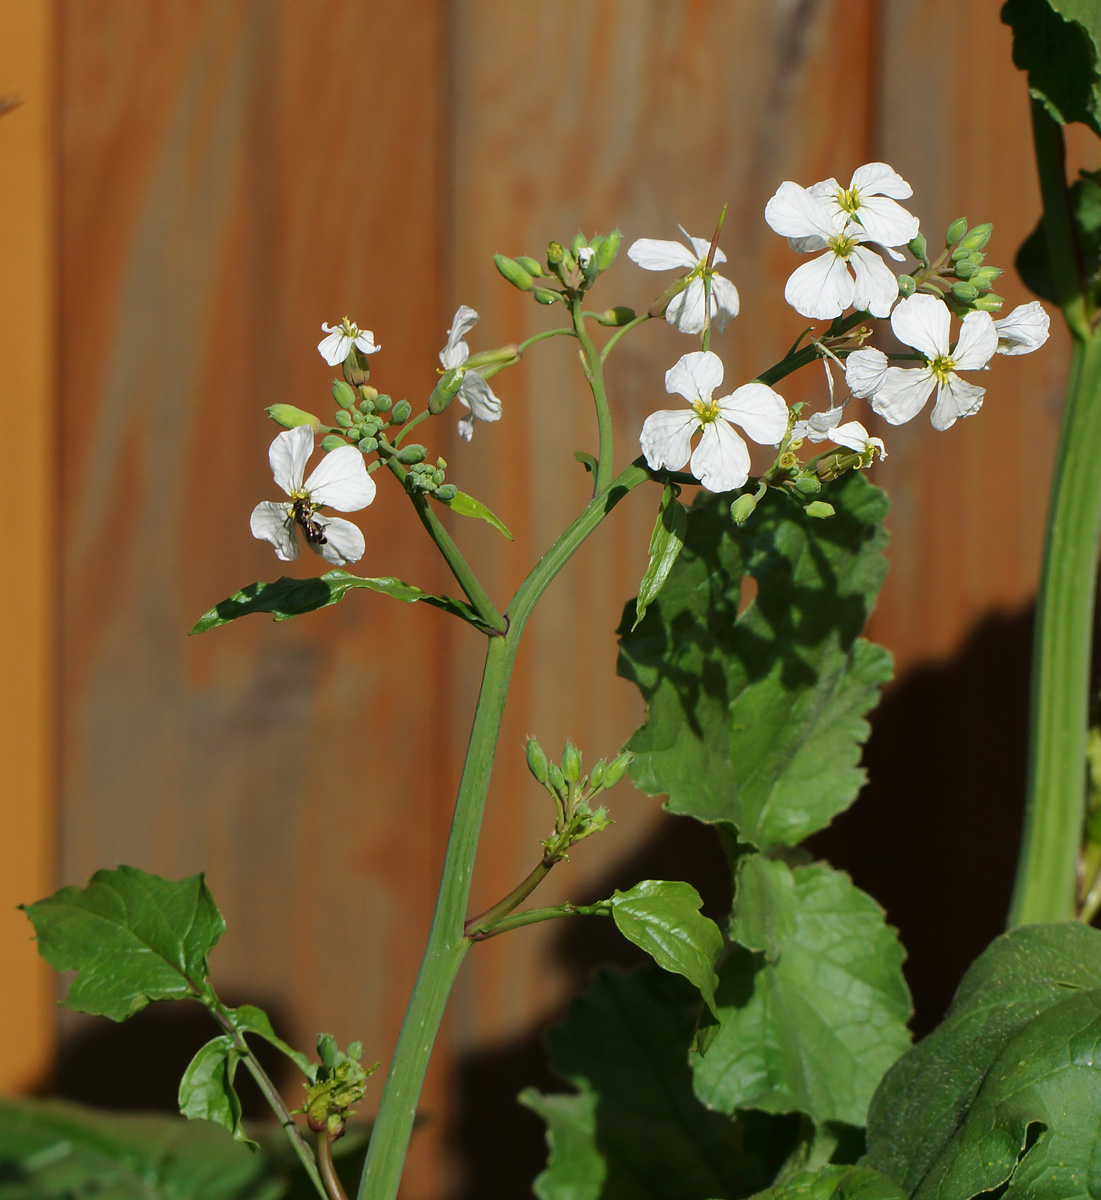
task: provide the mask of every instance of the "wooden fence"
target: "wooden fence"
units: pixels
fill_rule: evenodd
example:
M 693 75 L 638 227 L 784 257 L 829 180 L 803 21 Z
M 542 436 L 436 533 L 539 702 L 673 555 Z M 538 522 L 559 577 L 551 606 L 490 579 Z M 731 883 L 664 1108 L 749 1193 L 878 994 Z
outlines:
M 724 243 L 743 313 L 718 343 L 731 377 L 746 378 L 781 355 L 799 329 L 781 284 L 796 264 L 761 218 L 769 195 L 784 178 L 807 183 L 883 158 L 915 185 L 914 208 L 932 240 L 960 213 L 997 224 L 992 260 L 1005 267 L 1037 216 L 1024 86 L 994 0 L 12 0 L 0 16 L 0 89 L 25 101 L 0 119 L 0 396 L 17 447 L 1 593 L 5 694 L 2 1081 L 11 1089 L 52 1081 L 115 1104 L 171 1095 L 170 1067 L 205 1035 L 150 1015 L 133 1035 L 50 1012 L 22 919 L 10 907 L 118 861 L 175 876 L 203 869 L 230 926 L 213 964 L 218 987 L 230 998 L 269 1006 L 289 1037 L 307 1045 L 320 1028 L 387 1062 L 423 945 L 481 659 L 480 639 L 438 613 L 362 596 L 289 625 L 253 619 L 200 638 L 184 637 L 197 615 L 244 583 L 276 576 L 273 555 L 248 535 L 248 513 L 271 492 L 264 407 L 276 401 L 324 410 L 329 374 L 314 349 L 321 323 L 348 315 L 376 332 L 373 383 L 398 395 L 427 394 L 452 312 L 460 302 L 482 313 L 475 350 L 522 338 L 547 325 L 547 313 L 508 287 L 492 269 L 494 251 L 538 256 L 550 239 L 621 226 L 625 239 L 707 233 L 729 203 Z M 889 713 L 918 771 L 927 752 L 938 762 L 972 763 L 962 695 L 988 711 L 999 700 L 985 674 L 1033 594 L 1067 345 L 1059 334 L 1042 355 L 997 360 L 982 416 L 936 435 L 924 421 L 886 433 L 890 457 L 873 476 L 891 492 L 892 567 L 871 634 L 895 653 L 901 678 Z M 530 627 L 501 744 L 472 902 L 484 906 L 528 871 L 549 818 L 524 769 L 522 739 L 530 731 L 552 748 L 572 736 L 590 756 L 613 752 L 640 721 L 632 687 L 614 677 L 614 629 L 644 567 L 654 496 L 625 504 L 552 589 Z M 538 1148 L 540 1130 L 532 1117 L 510 1117 L 512 1092 L 537 1077 L 535 1033 L 577 988 L 593 949 L 557 929 L 540 927 L 484 944 L 465 966 L 423 1100 L 429 1118 L 416 1138 L 406 1198 L 523 1194 L 482 1152 L 486 1128 L 515 1119 L 517 1144 Z M 455 536 L 502 601 L 586 495 L 586 480 L 570 454 L 595 439 L 566 345 L 539 346 L 495 383 L 506 411 L 468 447 L 449 418 L 430 427 L 454 479 L 484 499 L 511 526 L 515 544 L 466 522 Z M 634 882 L 639 862 L 708 855 L 704 844 L 625 786 L 613 798 L 616 824 L 548 882 L 545 903 Z M 661 373 L 689 346 L 666 326 L 644 329 L 622 350 L 610 377 L 623 460 L 661 396 Z M 364 518 L 368 571 L 431 587 L 443 581 L 415 520 L 386 481 Z M 878 881 L 886 850 L 869 837 L 910 837 L 907 825 L 849 822 L 833 837 L 859 882 Z M 944 905 L 987 892 L 975 865 L 992 854 L 964 819 L 940 889 Z M 110 1065 L 118 1037 L 165 1049 L 164 1078 L 150 1091 Z M 997 626 L 953 711 L 963 724 L 945 728 L 935 708 L 976 630 Z M 662 284 L 624 260 L 602 288 L 609 301 L 645 306 Z M 1020 797 L 1011 790 L 983 808 L 1003 867 L 1012 859 Z M 952 814 L 959 780 L 933 780 L 927 800 Z M 820 377 L 792 383 L 789 400 L 824 398 Z M 924 681 L 923 711 L 904 701 L 907 680 Z M 1028 298 L 1010 268 L 1004 281 L 1012 304 Z

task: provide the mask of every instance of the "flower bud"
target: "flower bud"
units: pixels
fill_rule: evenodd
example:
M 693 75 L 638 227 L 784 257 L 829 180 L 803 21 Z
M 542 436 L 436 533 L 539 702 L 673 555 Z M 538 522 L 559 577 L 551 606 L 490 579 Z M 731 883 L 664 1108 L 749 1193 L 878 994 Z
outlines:
M 621 238 L 620 229 L 615 229 L 603 238 L 597 253 L 597 267 L 600 272 L 606 271 L 613 263 L 617 255 Z
M 968 231 L 967 221 L 965 217 L 960 217 L 953 221 L 949 226 L 946 232 L 945 239 L 946 248 L 952 246 L 963 238 Z
M 530 275 L 536 279 L 545 275 L 545 271 L 539 262 L 530 256 L 518 256 L 516 260 L 519 265 Z
M 571 783 L 577 783 L 580 777 L 582 762 L 581 754 L 576 746 L 572 742 L 567 741 L 561 760 L 562 771 L 565 778 Z
M 374 410 L 379 413 L 384 413 L 390 410 L 393 404 L 392 399 L 389 394 L 376 394 L 373 401 Z
M 411 406 L 407 399 L 402 399 L 393 405 L 393 411 L 391 415 L 391 423 L 398 425 L 402 424 L 409 419 L 411 412 Z
M 805 511 L 808 516 L 815 518 L 825 518 L 834 515 L 835 510 L 832 505 L 824 501 L 816 500 L 806 506 Z
M 549 305 L 554 303 L 561 298 L 561 293 L 547 288 L 535 288 L 534 295 L 535 300 L 541 304 Z
M 427 455 L 427 448 L 421 444 L 413 443 L 402 447 L 398 450 L 397 455 L 398 461 L 406 465 L 412 465 L 422 463 Z
M 532 277 L 516 260 L 500 254 L 494 254 L 494 262 L 500 274 L 509 282 L 522 291 L 531 291 L 534 285 Z
M 617 306 L 596 315 L 595 318 L 598 323 L 605 326 L 623 326 L 634 320 L 637 314 L 632 308 L 625 306 Z
M 1004 298 L 992 292 L 990 292 L 978 297 L 973 303 L 972 307 L 977 310 L 992 313 L 999 312 L 1004 303 Z
M 955 263 L 955 272 L 958 278 L 962 280 L 970 280 L 979 269 L 973 262 L 968 259 L 964 259 Z
M 757 507 L 758 500 L 754 493 L 746 492 L 736 498 L 730 505 L 730 514 L 734 523 L 739 526 L 743 526 Z
M 337 1062 L 338 1047 L 334 1035 L 322 1033 L 318 1036 L 317 1047 L 319 1058 L 326 1071 L 333 1071 Z
M 435 492 L 436 497 L 442 502 L 447 503 L 454 499 L 457 494 L 458 490 L 455 485 L 446 483 L 437 488 Z
M 973 283 L 966 281 L 960 281 L 953 284 L 951 288 L 952 295 L 959 301 L 965 304 L 970 304 L 979 297 L 979 290 Z
M 548 781 L 555 791 L 561 794 L 566 793 L 566 782 L 562 771 L 557 764 L 550 762 L 547 767 Z
M 525 744 L 525 752 L 528 766 L 531 773 L 540 784 L 546 784 L 548 776 L 548 765 L 545 753 L 536 738 L 532 735 Z
M 814 495 L 821 491 L 822 485 L 820 479 L 812 475 L 802 475 L 795 479 L 794 484 L 795 489 L 801 494 L 806 495 Z
M 369 436 L 361 439 L 358 443 L 358 447 L 364 454 L 374 452 L 378 447 L 378 440 L 373 436 Z
M 352 424 L 352 416 L 346 411 L 342 409 L 335 414 L 336 423 L 343 428 L 349 428 Z
M 348 444 L 344 438 L 334 434 L 330 434 L 323 438 L 321 442 L 321 448 L 327 452 Z
M 609 789 L 620 781 L 633 761 L 634 755 L 629 751 L 624 750 L 608 764 L 604 773 L 603 784 L 603 789 Z
M 443 372 L 429 398 L 427 406 L 429 411 L 432 415 L 439 415 L 447 408 L 462 387 L 466 372 L 464 367 L 454 367 Z
M 992 285 L 1002 273 L 1001 269 L 989 266 L 985 266 L 976 269 L 970 278 L 972 283 L 981 290 L 989 289 Z
M 335 380 L 332 386 L 332 396 L 334 400 L 342 409 L 351 410 L 356 407 L 356 393 L 348 383 L 342 380 Z
M 287 404 L 274 404 L 265 410 L 269 416 L 278 424 L 288 429 L 303 425 L 311 425 L 316 431 L 320 425 L 320 420 L 312 414 Z
M 916 289 L 916 282 L 913 277 L 907 274 L 902 274 L 898 276 L 898 281 L 899 295 L 906 298 L 913 295 Z
M 594 791 L 600 788 L 605 777 L 606 765 L 605 760 L 601 759 L 593 766 L 589 779 L 589 783 Z
M 919 233 L 908 243 L 908 248 L 913 256 L 923 262 L 927 262 L 927 241 L 923 234 Z
M 579 253 L 583 248 L 587 248 L 588 242 L 583 232 L 578 231 L 571 241 L 570 249 L 575 257 L 579 257 Z
M 983 223 L 974 227 L 959 239 L 960 245 L 969 250 L 979 251 L 984 250 L 990 239 L 993 229 L 993 223 Z
M 547 254 L 547 260 L 548 266 L 552 271 L 556 273 L 555 268 L 562 265 L 565 255 L 563 247 L 558 243 L 553 241 L 548 245 Z

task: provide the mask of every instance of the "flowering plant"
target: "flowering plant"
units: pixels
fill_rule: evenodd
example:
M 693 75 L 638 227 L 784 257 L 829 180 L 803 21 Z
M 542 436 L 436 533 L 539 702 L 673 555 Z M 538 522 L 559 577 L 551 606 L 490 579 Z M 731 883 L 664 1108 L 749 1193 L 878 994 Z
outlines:
M 589 296 L 606 288 L 620 248 L 620 232 L 551 242 L 538 257 L 496 255 L 499 274 L 558 319 L 524 341 L 473 353 L 466 341 L 479 317 L 462 305 L 452 320 L 433 391 L 417 406 L 370 383 L 387 363 L 373 334 L 348 320 L 322 327 L 321 359 L 341 372 L 331 385 L 331 415 L 273 405 L 267 412 L 279 428 L 268 451 L 281 501 L 260 501 L 250 529 L 282 562 L 298 558 L 301 538 L 333 568 L 316 578 L 253 583 L 203 613 L 192 632 L 201 633 L 265 612 L 280 620 L 299 618 L 363 589 L 426 604 L 485 636 L 486 660 L 439 888 L 439 900 L 405 1021 L 379 1096 L 358 1193 L 362 1200 L 393 1200 L 418 1112 L 417 1101 L 448 997 L 467 953 L 491 939 L 546 920 L 603 919 L 649 958 L 648 966 L 599 976 L 551 1039 L 554 1068 L 575 1090 L 554 1096 L 526 1090 L 520 1100 L 544 1119 L 551 1153 L 535 1188 L 544 1200 L 647 1194 L 689 1200 L 770 1196 L 769 1200 L 1094 1194 L 1101 1091 L 1094 1054 L 1101 1005 L 1101 938 L 1087 925 L 1101 903 L 1101 825 L 1095 787 L 1087 790 L 1088 648 L 1101 497 L 1101 385 L 1098 276 L 1079 270 L 1094 214 L 1070 206 L 1061 157 L 1062 120 L 1085 119 L 1096 131 L 1101 80 L 1091 74 L 1080 111 L 1049 83 L 1060 5 L 1011 0 L 1021 58 L 1031 72 L 1049 296 L 1062 309 L 1076 351 L 1055 481 L 1039 623 L 1029 810 L 1009 930 L 973 964 L 941 1028 L 911 1047 L 903 950 L 882 912 L 846 875 L 815 859 L 802 844 L 856 799 L 866 716 L 891 672 L 889 654 L 859 637 L 885 572 L 885 498 L 864 473 L 887 452 L 864 422 L 908 423 L 932 400 L 931 424 L 947 437 L 985 398 L 983 380 L 996 355 L 1019 356 L 1042 348 L 1049 315 L 1037 301 L 1012 309 L 991 289 L 1001 272 L 985 260 L 993 228 L 954 220 L 933 252 L 909 203 L 912 189 L 887 163 L 858 166 L 845 188 L 836 181 L 780 183 L 763 214 L 794 253 L 814 256 L 792 273 L 784 294 L 796 313 L 812 321 L 774 363 L 730 380 L 714 340 L 737 318 L 741 300 L 724 263 L 722 214 L 711 238 L 637 239 L 626 250 L 643 270 L 678 272 L 646 310 L 593 306 Z M 42 953 L 59 970 L 76 970 L 65 1002 L 120 1021 L 155 1001 L 193 998 L 208 1010 L 218 1030 L 185 1070 L 180 1110 L 249 1143 L 234 1079 L 243 1066 L 274 1109 L 308 1181 L 324 1200 L 343 1200 L 334 1150 L 367 1095 L 363 1044 L 340 1048 L 329 1034 L 318 1037 L 316 1059 L 285 1043 L 261 1008 L 226 1005 L 212 984 L 209 958 L 225 926 L 201 875 L 173 882 L 126 866 L 27 906 Z M 631 494 L 657 503 L 645 568 L 620 628 L 620 673 L 637 685 L 648 706 L 643 724 L 624 747 L 603 747 L 587 770 L 581 748 L 549 754 L 534 736 L 524 750 L 538 793 L 546 795 L 548 834 L 533 848 L 529 874 L 479 914 L 467 909 L 476 849 L 517 646 L 540 599 L 586 540 Z M 565 338 L 576 350 L 592 402 L 597 453 L 579 455 L 592 476 L 592 496 L 502 606 L 479 579 L 450 534 L 450 521 L 470 516 L 507 535 L 498 515 L 459 486 L 457 468 L 429 450 L 432 423 L 458 399 L 469 441 L 476 422 L 507 420 L 512 406 L 490 383 L 541 343 Z M 668 810 L 711 827 L 728 857 L 735 901 L 719 923 L 703 913 L 700 894 L 682 879 L 643 879 L 592 903 L 527 904 L 547 875 L 589 838 L 605 833 L 626 778 Z M 662 318 L 694 342 L 665 371 L 664 390 L 688 402 L 676 408 L 654 408 L 637 430 L 641 454 L 616 464 L 605 365 L 624 339 Z M 454 579 L 449 593 L 431 593 L 403 579 L 353 574 L 343 569 L 370 557 L 370 522 L 404 495 Z M 301 1091 L 283 1097 L 256 1056 L 263 1041 L 301 1072 Z M 822 365 L 822 404 L 787 404 L 783 382 L 796 371 Z M 1070 23 L 1097 49 L 1101 26 Z M 317 436 L 324 455 L 307 478 Z

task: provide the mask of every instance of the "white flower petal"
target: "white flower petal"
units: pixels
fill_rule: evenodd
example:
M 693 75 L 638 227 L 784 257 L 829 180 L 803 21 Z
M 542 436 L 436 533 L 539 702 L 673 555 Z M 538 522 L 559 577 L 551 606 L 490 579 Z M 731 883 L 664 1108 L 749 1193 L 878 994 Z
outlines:
M 804 238 L 815 235 L 827 240 L 840 231 L 841 223 L 837 217 L 829 211 L 824 201 L 793 182 L 785 181 L 765 206 L 765 221 L 778 233 L 789 238 Z
M 711 238 L 697 238 L 687 233 L 683 226 L 678 226 L 682 234 L 691 245 L 696 255 L 697 262 L 705 262 L 710 249 Z M 713 268 L 727 261 L 726 254 L 717 246 L 712 263 Z
M 930 360 L 949 355 L 950 312 L 942 300 L 924 293 L 917 293 L 898 302 L 891 314 L 892 329 L 899 340 L 916 349 Z
M 343 567 L 361 559 L 365 551 L 365 541 L 361 530 L 354 524 L 341 518 L 316 515 L 314 519 L 321 528 L 325 540 L 321 542 L 307 541 L 307 545 L 333 566 Z
M 827 319 L 839 316 L 852 301 L 853 283 L 846 262 L 831 251 L 827 251 L 816 258 L 802 265 L 789 277 L 785 289 L 785 300 L 802 315 L 816 319 Z
M 887 356 L 873 346 L 850 353 L 845 360 L 845 373 L 846 385 L 854 396 L 860 398 L 867 398 L 873 395 L 881 386 L 888 364 Z
M 919 221 L 894 200 L 884 196 L 870 196 L 866 198 L 862 193 L 855 216 L 866 232 L 868 239 L 888 247 L 907 244 L 919 232 Z
M 998 332 L 989 313 L 977 311 L 967 314 L 962 320 L 959 338 L 951 354 L 956 368 L 963 370 L 976 370 L 985 368 L 996 351 L 998 344 Z
M 456 312 L 449 330 L 447 343 L 439 355 L 441 363 L 447 370 L 461 365 L 469 355 L 469 348 L 464 340 L 466 335 L 479 319 L 479 313 L 463 304 Z
M 685 289 L 673 297 L 666 308 L 665 317 L 668 323 L 672 325 L 680 332 L 691 335 L 697 335 L 702 332 L 704 325 L 704 285 L 702 279 L 697 277 L 692 280 Z M 713 299 L 711 311 L 715 311 L 715 304 Z
M 934 428 L 940 431 L 950 428 L 956 420 L 977 413 L 982 405 L 985 389 L 962 379 L 954 373 L 949 373 L 947 381 L 939 386 L 936 402 L 931 414 L 931 422 Z
M 740 298 L 734 283 L 722 276 L 715 274 L 712 278 L 712 327 L 715 333 L 721 333 L 732 318 L 737 316 L 740 309 Z
M 471 414 L 459 420 L 457 426 L 460 437 L 467 442 L 471 441 L 476 420 Z
M 750 456 L 744 441 L 733 428 L 723 420 L 715 420 L 706 424 L 699 444 L 691 456 L 691 472 L 706 490 L 717 493 L 726 492 L 742 486 L 747 481 L 750 465 Z
M 336 448 L 324 456 L 305 484 L 311 504 L 331 507 L 344 512 L 357 511 L 369 505 L 375 497 L 376 487 L 374 481 L 367 472 L 362 453 L 354 446 L 347 445 Z
M 341 327 L 331 328 L 329 334 L 318 343 L 318 350 L 329 366 L 339 366 L 345 361 L 352 346 L 352 339 L 344 334 Z M 322 330 L 330 330 L 330 326 L 322 324 Z
M 691 438 L 701 423 L 692 409 L 659 410 L 645 419 L 640 435 L 640 444 L 649 466 L 655 470 L 665 467 L 671 470 L 680 470 L 688 461 L 691 450 Z
M 713 393 L 722 383 L 724 372 L 722 360 L 712 351 L 695 351 L 684 355 L 665 373 L 666 392 L 679 394 L 689 401 L 709 401 Z
M 814 414 L 807 420 L 806 424 L 811 432 L 819 432 L 823 434 L 827 434 L 840 424 L 844 411 L 844 407 L 836 407 L 826 411 Z
M 789 246 L 795 253 L 804 254 L 817 252 L 827 248 L 828 244 L 823 238 L 817 235 L 811 235 L 807 237 L 788 239 Z
M 1050 317 L 1038 301 L 1015 307 L 1005 318 L 994 322 L 998 335 L 997 353 L 1009 355 L 1025 354 L 1036 350 L 1049 339 Z
M 913 195 L 912 187 L 887 164 L 880 162 L 873 162 L 860 167 L 854 172 L 850 184 L 850 189 L 857 189 L 863 198 L 864 194 L 885 196 L 900 199 L 908 198 Z
M 836 204 L 837 196 L 841 189 L 839 182 L 836 178 L 830 178 L 816 183 L 805 189 L 814 197 Z
M 871 441 L 866 429 L 860 422 L 852 421 L 839 425 L 828 434 L 829 439 L 836 444 L 861 453 L 865 452 Z
M 853 250 L 849 260 L 854 272 L 855 279 L 852 303 L 857 310 L 865 310 L 877 317 L 887 317 L 899 295 L 897 279 L 875 251 L 859 246 Z
M 648 270 L 694 269 L 699 260 L 698 256 L 676 241 L 642 238 L 632 243 L 627 252 L 629 258 L 638 265 Z
M 373 332 L 369 330 L 359 331 L 354 340 L 354 344 L 363 354 L 368 355 L 378 352 L 382 347 L 374 342 Z
M 314 431 L 311 425 L 306 424 L 279 433 L 272 442 L 269 451 L 269 462 L 276 484 L 289 495 L 302 488 L 305 467 L 314 445 Z
M 757 443 L 765 445 L 776 445 L 781 441 L 787 430 L 789 415 L 787 404 L 781 396 L 768 386 L 758 381 L 753 381 L 736 389 L 731 395 L 718 401 L 719 410 L 727 420 L 737 424 Z
M 492 390 L 488 382 L 476 372 L 472 370 L 466 373 L 457 395 L 459 401 L 470 409 L 475 420 L 493 422 L 500 419 L 502 411 L 501 401 Z
M 250 520 L 250 529 L 255 538 L 268 541 L 274 548 L 278 558 L 283 561 L 294 561 L 299 555 L 299 547 L 296 536 L 296 523 L 290 505 L 284 502 L 262 502 L 253 509 Z
M 936 378 L 930 368 L 905 369 L 890 366 L 886 371 L 880 388 L 871 399 L 871 406 L 876 413 L 882 416 L 891 424 L 902 424 L 912 419 L 924 406 L 936 383 Z

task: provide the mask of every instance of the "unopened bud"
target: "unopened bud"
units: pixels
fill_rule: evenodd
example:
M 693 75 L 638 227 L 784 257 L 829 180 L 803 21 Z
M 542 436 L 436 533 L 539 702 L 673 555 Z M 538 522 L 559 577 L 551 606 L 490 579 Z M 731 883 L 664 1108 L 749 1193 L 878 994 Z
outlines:
M 391 423 L 398 425 L 402 424 L 409 419 L 411 412 L 411 406 L 407 399 L 403 399 L 394 404 L 391 416 Z
M 621 238 L 620 229 L 615 229 L 608 234 L 604 236 L 597 253 L 597 266 L 599 271 L 606 271 L 613 263 L 617 255 Z
M 755 510 L 758 501 L 755 493 L 746 492 L 735 499 L 730 506 L 730 512 L 731 518 L 736 525 L 743 526 Z
M 561 244 L 552 241 L 548 246 L 547 253 L 547 261 L 548 265 L 552 271 L 564 262 L 565 252 Z
M 332 395 L 334 400 L 341 408 L 349 410 L 354 409 L 356 405 L 356 392 L 348 383 L 342 380 L 336 380 L 332 386 Z
M 445 483 L 437 488 L 435 492 L 436 497 L 442 502 L 448 503 L 454 499 L 457 494 L 458 490 L 455 485 Z
M 432 415 L 438 415 L 445 411 L 462 387 L 466 372 L 464 367 L 455 367 L 447 370 L 442 374 L 429 398 L 427 406 L 429 411 Z
M 970 280 L 979 269 L 973 262 L 968 259 L 964 259 L 955 263 L 955 273 L 960 280 Z
M 969 250 L 978 251 L 984 250 L 990 239 L 993 229 L 993 223 L 982 223 L 972 228 L 960 238 L 960 245 Z
M 981 290 L 988 290 L 1002 273 L 1001 269 L 994 267 L 985 266 L 977 269 L 970 278 L 972 283 Z
M 578 231 L 571 241 L 570 249 L 575 257 L 579 257 L 582 249 L 588 248 L 588 242 L 583 232 Z
M 794 484 L 795 489 L 801 494 L 806 495 L 814 495 L 821 491 L 822 483 L 816 476 L 810 475 L 801 475 L 795 479 Z
M 525 752 L 528 766 L 531 773 L 540 784 L 546 784 L 548 776 L 548 765 L 545 753 L 535 737 L 529 737 L 525 745 Z
M 354 347 L 342 365 L 342 373 L 346 382 L 352 387 L 356 387 L 367 384 L 370 372 L 367 357 Z
M 557 764 L 550 762 L 547 767 L 548 781 L 550 784 L 560 795 L 566 792 L 566 782 L 562 771 Z
M 898 287 L 900 296 L 905 298 L 913 295 L 916 289 L 916 282 L 913 277 L 907 274 L 902 274 L 898 276 Z
M 320 425 L 320 420 L 312 414 L 287 404 L 275 404 L 266 409 L 267 414 L 278 424 L 288 429 L 303 425 L 311 425 L 316 431 Z
M 595 790 L 600 788 L 605 777 L 606 765 L 605 760 L 601 759 L 593 766 L 589 779 L 590 786 Z
M 374 408 L 376 412 L 383 413 L 389 411 L 393 403 L 392 398 L 387 394 L 377 394 L 373 402 Z
M 1003 306 L 1004 302 L 1004 298 L 991 291 L 978 297 L 973 303 L 972 307 L 979 311 L 984 311 L 990 313 L 997 313 Z
M 398 450 L 397 455 L 398 461 L 406 465 L 412 465 L 422 463 L 427 455 L 427 448 L 421 444 L 413 443 L 402 447 Z
M 362 439 L 358 442 L 358 447 L 362 453 L 371 453 L 378 449 L 378 440 L 373 436 L 369 436 Z
M 532 277 L 516 260 L 500 254 L 494 254 L 494 262 L 500 274 L 509 282 L 522 291 L 531 291 L 534 285 Z
M 596 315 L 595 318 L 598 323 L 605 326 L 623 326 L 636 319 L 636 311 L 626 306 L 617 306 Z
M 945 242 L 946 246 L 952 246 L 963 238 L 968 231 L 967 221 L 965 217 L 960 217 L 953 221 L 948 227 L 945 237 Z
M 552 304 L 562 298 L 561 293 L 547 288 L 535 288 L 534 295 L 535 300 L 541 304 L 548 305 Z
M 561 759 L 562 773 L 570 783 L 577 783 L 580 777 L 582 762 L 581 754 L 576 746 L 572 742 L 567 741 Z
M 634 755 L 629 751 L 623 751 L 608 764 L 604 773 L 603 787 L 608 790 L 620 781 L 633 761 Z
M 320 444 L 322 449 L 327 452 L 348 444 L 344 438 L 334 434 L 330 434 L 323 438 Z
M 352 424 L 352 418 L 351 414 L 343 409 L 342 409 L 335 414 L 336 423 L 343 428 L 349 428 Z
M 835 510 L 832 505 L 824 501 L 816 500 L 806 506 L 805 511 L 808 516 L 814 518 L 825 518 L 834 515 Z
M 908 248 L 913 256 L 923 262 L 927 262 L 927 240 L 923 234 L 919 233 L 908 243 Z
M 970 304 L 978 298 L 979 294 L 979 290 L 973 283 L 966 281 L 960 281 L 953 284 L 951 288 L 952 295 L 960 302 L 966 304 Z
M 534 278 L 538 278 L 544 276 L 545 272 L 541 264 L 536 260 L 529 256 L 518 256 L 516 260 L 518 264 Z

